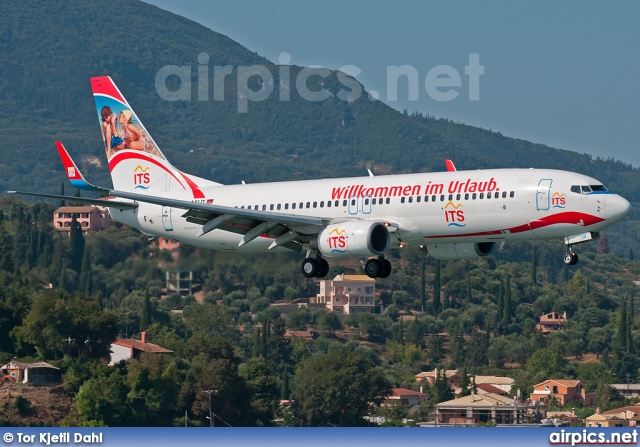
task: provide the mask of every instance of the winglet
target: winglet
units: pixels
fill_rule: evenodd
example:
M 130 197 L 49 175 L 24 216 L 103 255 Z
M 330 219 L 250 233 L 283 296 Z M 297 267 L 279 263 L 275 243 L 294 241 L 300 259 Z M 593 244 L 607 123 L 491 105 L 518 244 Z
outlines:
M 56 142 L 56 146 L 68 178 L 71 184 L 78 189 L 103 192 L 108 191 L 108 189 L 97 187 L 87 182 L 61 142 Z
M 445 161 L 448 173 L 449 172 L 453 172 L 457 171 L 454 164 L 453 163 L 450 159 L 446 159 Z

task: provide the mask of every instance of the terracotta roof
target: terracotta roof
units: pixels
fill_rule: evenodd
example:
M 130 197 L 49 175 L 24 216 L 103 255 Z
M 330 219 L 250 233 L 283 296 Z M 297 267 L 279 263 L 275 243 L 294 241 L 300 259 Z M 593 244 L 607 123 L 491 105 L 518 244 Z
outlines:
M 486 376 L 477 375 L 475 378 L 475 383 L 478 384 L 484 383 L 489 384 L 496 384 L 511 385 L 515 383 L 514 379 L 509 377 L 495 376 Z
M 504 405 L 511 405 L 513 402 L 513 398 L 491 393 L 485 394 L 474 394 L 443 402 L 436 404 L 437 407 L 457 407 L 461 406 L 470 407 L 468 406 L 477 407 L 482 407 Z
M 482 383 L 484 384 L 476 384 L 476 388 L 484 391 L 487 393 L 493 393 L 503 395 L 507 395 L 509 394 L 505 391 L 492 385 L 487 383 Z
M 375 279 L 373 279 L 366 275 L 353 275 L 339 274 L 332 280 L 337 281 L 354 281 L 371 282 L 375 282 Z
M 602 412 L 601 414 L 618 414 L 622 412 L 629 411 L 638 414 L 640 414 L 640 405 L 635 405 L 631 406 L 626 406 Z
M 55 212 L 58 213 L 89 213 L 93 211 L 93 210 L 98 208 L 91 206 L 66 206 L 58 208 Z
M 154 344 L 148 343 L 143 343 L 142 341 L 133 339 L 121 339 L 116 341 L 112 343 L 117 345 L 136 349 L 140 351 L 146 352 L 163 353 L 172 353 L 173 351 L 166 349 Z
M 556 379 L 550 379 L 545 381 L 538 384 L 534 385 L 534 388 L 549 382 L 554 382 L 560 385 L 568 387 L 574 387 L 581 383 L 580 380 L 576 380 Z
M 406 396 L 413 396 L 426 397 L 427 395 L 418 391 L 410 390 L 412 389 L 400 388 L 392 388 L 391 390 L 393 395 L 401 397 Z

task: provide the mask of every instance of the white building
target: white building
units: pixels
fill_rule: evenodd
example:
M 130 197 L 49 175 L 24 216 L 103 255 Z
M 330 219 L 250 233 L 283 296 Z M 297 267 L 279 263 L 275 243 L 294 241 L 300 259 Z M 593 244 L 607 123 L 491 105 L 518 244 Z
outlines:
M 315 303 L 323 303 L 328 310 L 342 313 L 352 315 L 364 313 L 382 313 L 382 305 L 376 306 L 375 289 L 375 280 L 365 275 L 349 275 L 341 274 L 336 276 L 333 280 L 320 280 L 320 292 L 315 299 Z

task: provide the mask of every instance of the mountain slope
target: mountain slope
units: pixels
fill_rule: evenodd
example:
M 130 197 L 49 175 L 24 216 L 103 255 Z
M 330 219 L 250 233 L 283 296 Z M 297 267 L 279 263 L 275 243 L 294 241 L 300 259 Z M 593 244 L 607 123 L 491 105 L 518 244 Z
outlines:
M 334 72 L 324 79 L 312 75 L 307 84 L 311 90 L 327 89 L 333 96 L 322 102 L 305 101 L 292 89 L 290 101 L 279 101 L 280 68 L 226 37 L 186 19 L 138 1 L 114 0 L 105 4 L 74 0 L 64 1 L 12 2 L 4 6 L 0 21 L 0 136 L 4 143 L 0 149 L 0 188 L 57 191 L 64 178 L 52 142 L 62 139 L 74 157 L 81 159 L 89 177 L 99 183 L 109 184 L 97 119 L 89 86 L 90 76 L 108 75 L 113 78 L 165 153 L 183 170 L 224 183 L 267 181 L 364 174 L 365 165 L 377 173 L 410 172 L 444 170 L 443 158 L 453 158 L 461 170 L 494 167 L 548 167 L 580 171 L 597 177 L 632 200 L 640 200 L 638 171 L 623 163 L 599 160 L 568 151 L 562 151 L 443 120 L 404 115 L 377 101 L 370 101 L 365 93 L 350 103 L 336 97 L 345 88 Z M 237 66 L 264 65 L 273 75 L 274 91 L 266 101 L 248 103 L 248 113 L 238 113 Z M 192 100 L 169 102 L 161 98 L 155 90 L 156 73 L 166 65 L 191 66 Z M 209 101 L 198 101 L 198 55 L 203 52 L 209 54 Z M 224 84 L 225 101 L 214 101 L 214 66 L 235 66 Z M 291 67 L 288 84 L 293 86 L 301 67 Z M 255 91 L 261 87 L 255 76 L 248 83 Z

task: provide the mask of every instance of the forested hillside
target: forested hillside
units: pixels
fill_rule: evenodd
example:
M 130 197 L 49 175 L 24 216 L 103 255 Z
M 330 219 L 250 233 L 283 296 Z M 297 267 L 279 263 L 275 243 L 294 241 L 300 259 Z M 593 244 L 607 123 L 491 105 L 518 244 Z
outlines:
M 589 391 L 597 392 L 600 409 L 613 408 L 625 400 L 607 385 L 637 380 L 640 339 L 636 314 L 640 266 L 630 249 L 626 257 L 611 255 L 606 240 L 579 248 L 581 264 L 569 267 L 561 263 L 562 242 L 508 244 L 487 259 L 438 262 L 415 249 L 393 251 L 394 275 L 376 282 L 385 315 L 346 316 L 303 307 L 283 317 L 273 303 L 312 297 L 319 291 L 317 283 L 300 275 L 298 256 L 293 254 L 239 255 L 180 247 L 178 258 L 148 242 L 147 238 L 123 226 L 84 236 L 76 224 L 70 237 L 56 232 L 51 225 L 52 205 L 32 204 L 4 198 L 0 204 L 0 365 L 14 358 L 24 361 L 44 360 L 60 368 L 64 382 L 57 392 L 68 407 L 48 409 L 48 392 L 43 401 L 13 384 L 0 387 L 0 425 L 39 425 L 64 420 L 69 425 L 183 425 L 186 410 L 190 425 L 208 425 L 208 400 L 203 390 L 215 390 L 216 425 L 363 425 L 369 402 L 378 402 L 389 387 L 419 388 L 413 374 L 435 368 L 457 368 L 474 373 L 512 376 L 525 399 L 537 382 L 556 377 L 581 379 Z M 115 337 L 138 337 L 145 330 L 149 341 L 173 351 L 170 355 L 150 355 L 109 368 L 104 360 Z M 199 300 L 163 291 L 165 270 L 178 268 L 191 269 L 201 290 Z M 560 330 L 544 336 L 535 328 L 541 313 L 566 312 L 568 320 Z M 420 412 L 428 418 L 435 403 L 452 397 L 435 386 Z M 320 336 L 313 341 L 284 337 L 286 330 L 314 329 Z M 330 273 L 362 273 L 363 263 L 332 264 Z M 394 424 L 406 415 L 409 408 L 377 409 Z M 293 397 L 296 403 L 293 408 L 279 407 L 278 402 Z M 595 410 L 571 403 L 583 417 Z M 342 397 L 329 402 L 316 400 L 328 394 Z

